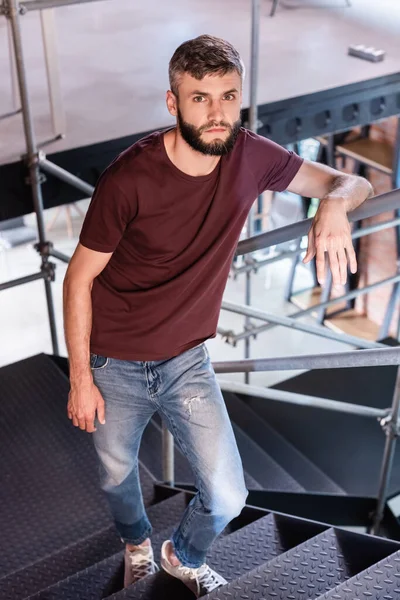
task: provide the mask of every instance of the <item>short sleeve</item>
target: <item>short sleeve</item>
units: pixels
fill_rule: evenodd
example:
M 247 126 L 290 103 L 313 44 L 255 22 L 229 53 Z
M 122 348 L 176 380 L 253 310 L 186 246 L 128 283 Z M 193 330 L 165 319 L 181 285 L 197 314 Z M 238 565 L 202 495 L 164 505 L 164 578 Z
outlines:
M 101 252 L 113 252 L 119 243 L 124 233 L 127 226 L 135 217 L 137 210 L 136 194 L 133 189 L 128 195 L 122 191 L 116 180 L 116 175 L 111 172 L 106 170 L 101 176 L 97 184 L 84 220 L 79 240 L 82 245 L 90 249 Z
M 287 189 L 301 166 L 304 160 L 294 152 L 290 151 L 267 138 L 258 135 L 247 130 L 246 154 L 249 164 L 250 169 L 255 177 L 258 188 L 258 193 L 268 190 L 281 192 Z

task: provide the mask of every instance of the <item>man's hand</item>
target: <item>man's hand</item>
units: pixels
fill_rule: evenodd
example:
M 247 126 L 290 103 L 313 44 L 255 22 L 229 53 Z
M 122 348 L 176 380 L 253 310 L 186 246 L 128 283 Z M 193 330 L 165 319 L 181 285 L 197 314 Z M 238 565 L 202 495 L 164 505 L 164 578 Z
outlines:
M 68 418 L 72 420 L 74 426 L 79 426 L 80 430 L 85 430 L 90 433 L 96 431 L 94 424 L 95 415 L 97 410 L 98 421 L 103 425 L 105 422 L 105 405 L 104 400 L 99 390 L 95 385 L 91 379 L 83 383 L 76 386 L 71 386 L 67 408 Z
M 308 235 L 308 248 L 303 262 L 307 263 L 316 256 L 317 280 L 322 286 L 325 280 L 325 252 L 328 253 L 330 266 L 332 273 L 333 285 L 344 285 L 347 280 L 347 270 L 349 266 L 352 273 L 357 272 L 357 262 L 351 236 L 351 228 L 348 220 L 344 202 L 336 199 L 321 202 Z

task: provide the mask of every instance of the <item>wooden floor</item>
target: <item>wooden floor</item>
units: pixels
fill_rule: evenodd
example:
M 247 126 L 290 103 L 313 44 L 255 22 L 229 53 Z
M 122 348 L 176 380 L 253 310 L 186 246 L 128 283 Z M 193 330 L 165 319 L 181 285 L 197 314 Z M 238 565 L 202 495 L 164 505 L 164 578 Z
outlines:
M 250 63 L 251 0 L 245 0 L 120 0 L 104 0 L 79 5 L 61 7 L 54 10 L 61 90 L 67 125 L 65 139 L 46 146 L 48 153 L 77 147 L 169 125 L 173 121 L 165 107 L 165 92 L 168 87 L 168 62 L 176 47 L 184 41 L 205 32 L 226 38 L 240 51 L 248 71 Z M 353 0 L 350 9 L 344 0 L 281 0 L 275 18 L 269 18 L 271 0 L 261 0 L 259 91 L 258 102 L 263 103 L 292 97 L 400 71 L 400 46 L 399 42 L 400 2 L 392 0 Z M 39 12 L 31 12 L 22 17 L 23 38 L 35 129 L 39 143 L 43 143 L 54 136 L 50 115 L 42 45 Z M 21 115 L 0 120 L 0 164 L 18 160 L 25 150 Z M 0 16 L 0 115 L 11 112 L 14 107 L 11 82 L 6 19 Z M 348 46 L 354 43 L 363 43 L 387 50 L 386 60 L 374 64 L 347 55 Z M 249 77 L 244 88 L 244 106 L 248 105 Z
M 346 302 L 333 305 L 327 309 L 327 317 L 324 322 L 325 326 L 334 331 L 341 332 L 373 341 L 377 340 L 379 336 L 379 325 L 354 309 L 347 310 L 341 314 L 331 317 L 329 315 L 337 311 L 345 308 Z M 315 305 L 321 302 L 321 288 L 315 288 L 299 294 L 295 294 L 292 298 L 292 303 L 302 310 Z M 317 316 L 318 311 L 314 310 L 311 315 Z

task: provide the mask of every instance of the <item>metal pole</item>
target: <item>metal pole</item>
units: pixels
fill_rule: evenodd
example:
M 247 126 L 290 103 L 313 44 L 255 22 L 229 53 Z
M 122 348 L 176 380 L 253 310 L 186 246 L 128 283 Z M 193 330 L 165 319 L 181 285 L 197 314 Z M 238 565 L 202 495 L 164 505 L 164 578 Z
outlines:
M 258 260 L 252 265 L 245 265 L 241 267 L 232 266 L 232 270 L 235 275 L 237 275 L 243 272 L 252 271 L 287 258 L 292 258 L 305 252 L 305 248 L 300 248 L 300 245 L 297 249 L 289 251 L 284 251 L 272 257 L 258 261 Z M 359 229 L 352 233 L 352 239 L 357 239 L 371 234 L 380 231 L 400 225 L 400 218 L 383 222 L 370 226 Z
M 163 420 L 162 427 L 162 443 L 163 479 L 166 483 L 170 485 L 174 485 L 174 439 Z
M 373 525 L 371 531 L 372 535 L 378 535 L 381 523 L 383 519 L 390 480 L 397 441 L 399 434 L 399 427 L 398 423 L 400 407 L 400 368 L 398 368 L 396 382 L 394 391 L 392 408 L 390 417 L 382 422 L 386 435 L 386 440 L 384 454 L 381 471 L 380 481 L 378 495 L 377 508 L 374 517 Z
M 312 223 L 312 219 L 305 219 L 277 229 L 253 236 L 253 239 L 244 239 L 238 243 L 236 254 L 237 256 L 245 254 L 295 239 L 308 233 Z M 349 221 L 354 222 L 377 215 L 381 213 L 398 209 L 400 206 L 400 189 L 396 189 L 391 191 L 369 199 L 356 209 L 348 214 Z
M 72 258 L 56 250 L 53 249 L 49 251 L 49 256 L 51 256 L 63 262 L 68 263 L 69 263 L 71 259 Z
M 95 1 L 99 0 L 28 0 L 20 4 L 20 9 L 22 12 L 38 10 L 42 10 L 51 8 L 55 8 L 77 4 L 81 4 Z M 1 15 L 1 9 L 0 12 Z
M 44 278 L 45 274 L 41 272 L 36 274 L 30 275 L 20 278 L 6 282 L 0 284 L 0 291 L 1 291 L 38 280 Z
M 254 132 L 257 132 L 257 123 L 258 115 L 257 98 L 259 55 L 259 40 L 260 18 L 260 0 L 252 0 L 251 48 L 250 83 L 249 129 Z M 245 294 L 245 302 L 247 306 L 251 306 L 251 271 L 246 271 Z M 253 236 L 254 215 L 254 202 L 249 212 L 247 220 L 247 237 L 250 238 Z M 250 337 L 245 338 L 245 358 L 249 358 L 250 354 Z M 250 319 L 246 316 L 245 323 L 245 329 L 250 330 Z M 245 383 L 249 384 L 250 378 L 249 373 L 245 373 Z
M 391 348 L 386 347 L 381 349 L 372 349 L 335 353 L 330 353 L 315 355 L 291 356 L 271 358 L 250 359 L 234 361 L 213 362 L 213 367 L 216 373 L 226 373 L 254 371 L 299 370 L 335 369 L 359 367 L 392 366 L 398 366 L 400 363 L 400 347 Z
M 292 314 L 285 318 L 289 319 L 296 319 L 318 310 L 320 308 L 326 308 L 333 305 L 365 294 L 374 289 L 400 281 L 400 274 L 389 278 L 369 285 L 345 294 L 345 295 L 335 298 L 323 303 L 316 304 L 307 308 Z M 273 328 L 278 324 L 284 324 L 276 321 L 282 317 L 273 316 L 270 323 L 253 329 L 251 335 L 263 333 Z M 246 337 L 251 334 L 244 332 L 234 336 L 233 340 L 237 341 Z M 234 310 L 239 314 L 245 314 L 244 309 L 247 307 L 242 307 L 242 311 Z M 307 329 L 301 329 L 311 333 L 310 326 L 304 326 L 309 328 Z M 231 310 L 223 305 L 228 303 L 223 303 L 221 309 Z M 288 325 L 296 329 L 298 328 L 294 325 Z M 264 321 L 264 316 L 259 318 Z M 237 308 L 241 305 L 233 305 Z M 321 333 L 322 337 L 327 337 L 326 336 Z M 263 312 L 265 316 L 267 313 Z
M 39 239 L 40 245 L 45 244 L 46 239 L 43 212 L 43 203 L 39 167 L 37 157 L 37 148 L 33 126 L 33 121 L 27 83 L 25 64 L 24 60 L 19 11 L 20 8 L 18 0 L 5 0 L 5 6 L 8 7 L 8 15 L 10 20 L 18 79 L 21 101 L 25 137 L 26 141 L 29 172 L 34 207 L 36 215 Z M 53 352 L 55 355 L 59 355 L 55 318 L 54 306 L 50 281 L 45 278 L 45 288 Z M 47 258 L 42 256 L 42 268 L 48 265 Z
M 280 316 L 271 314 L 254 308 L 223 301 L 221 308 L 237 314 L 246 315 L 253 318 L 268 321 L 271 327 L 278 325 L 301 331 L 337 341 L 350 344 L 360 348 L 384 348 L 387 346 L 380 343 L 367 340 L 346 334 L 341 334 L 327 330 L 324 326 L 318 325 L 311 325 L 297 322 L 291 317 Z M 236 336 L 231 336 L 234 341 L 238 338 L 244 336 L 245 332 Z
M 48 87 L 51 113 L 54 133 L 57 138 L 61 138 L 65 136 L 66 130 L 66 122 L 59 72 L 58 51 L 57 47 L 56 34 L 55 15 L 53 9 L 49 9 L 40 11 L 41 26 Z
M 93 193 L 95 188 L 83 180 L 67 171 L 61 167 L 57 165 L 46 159 L 44 154 L 41 151 L 39 154 L 39 163 L 40 167 L 43 171 L 47 172 L 61 180 L 78 189 L 88 194 L 89 198 Z
M 378 409 L 373 407 L 348 403 L 335 400 L 279 390 L 248 385 L 238 382 L 218 379 L 221 390 L 230 392 L 258 397 L 278 402 L 323 409 L 338 412 L 377 419 L 387 417 L 390 409 Z

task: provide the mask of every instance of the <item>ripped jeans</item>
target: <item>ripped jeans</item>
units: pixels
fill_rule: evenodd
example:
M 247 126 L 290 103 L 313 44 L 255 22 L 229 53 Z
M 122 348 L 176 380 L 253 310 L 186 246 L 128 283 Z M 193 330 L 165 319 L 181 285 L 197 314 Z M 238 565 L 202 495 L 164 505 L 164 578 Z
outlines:
M 94 381 L 105 399 L 105 425 L 100 425 L 96 419 L 97 430 L 93 435 L 96 450 L 100 460 L 100 479 L 119 533 L 124 542 L 138 545 L 151 535 L 152 527 L 145 510 L 138 473 L 138 453 L 143 431 L 154 413 L 158 412 L 189 462 L 195 477 L 197 492 L 188 505 L 171 538 L 176 556 L 184 566 L 197 567 L 204 563 L 208 549 L 227 524 L 241 512 L 248 494 L 245 484 L 242 463 L 225 403 L 212 366 L 206 345 L 203 343 L 171 359 L 155 361 L 127 361 L 91 354 L 91 364 Z

